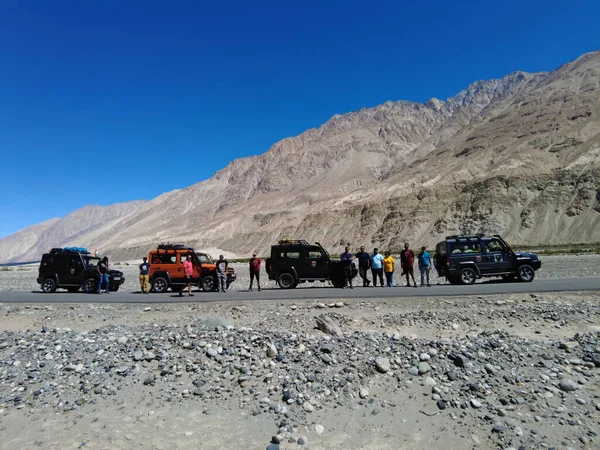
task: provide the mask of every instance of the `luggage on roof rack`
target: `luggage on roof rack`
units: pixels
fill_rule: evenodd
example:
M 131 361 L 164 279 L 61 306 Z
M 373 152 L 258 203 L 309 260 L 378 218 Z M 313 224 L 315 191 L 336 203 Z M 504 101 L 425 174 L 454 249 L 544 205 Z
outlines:
M 182 244 L 178 244 L 164 243 L 165 244 L 160 244 L 157 246 L 157 250 L 189 250 L 193 251 L 195 250 L 191 247 L 186 246 Z
M 74 253 L 89 254 L 89 252 L 86 248 L 80 247 L 67 247 L 63 248 L 52 248 L 50 252 L 55 254 L 60 253 Z
M 450 240 L 448 239 L 462 240 L 479 239 L 485 236 L 485 234 L 481 233 L 482 234 L 468 235 L 456 235 L 446 236 L 446 238 L 444 239 Z
M 309 244 L 306 240 L 300 239 L 301 240 L 289 239 L 283 239 L 279 240 L 279 245 L 287 245 L 285 244 L 292 245 L 292 244 L 299 245 L 309 245 Z

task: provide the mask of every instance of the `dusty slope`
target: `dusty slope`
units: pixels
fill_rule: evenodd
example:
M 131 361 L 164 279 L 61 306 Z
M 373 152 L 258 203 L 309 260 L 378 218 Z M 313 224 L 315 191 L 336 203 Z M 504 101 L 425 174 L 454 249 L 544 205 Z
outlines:
M 239 254 L 265 250 L 278 237 L 301 237 L 318 240 L 338 250 L 342 242 L 359 240 L 386 247 L 408 239 L 430 244 L 449 232 L 498 232 L 517 242 L 539 243 L 600 241 L 600 191 L 600 51 L 584 55 L 550 73 L 531 74 L 516 72 L 500 79 L 477 82 L 447 101 L 432 99 L 424 104 L 401 101 L 332 117 L 325 125 L 277 143 L 263 155 L 236 160 L 209 179 L 182 190 L 168 193 L 137 207 L 111 228 L 88 234 L 82 230 L 77 242 L 90 247 L 102 247 L 123 258 L 146 250 L 162 240 L 181 241 L 201 247 L 216 247 Z M 9 249 L 17 243 L 0 241 L 0 261 L 24 259 L 45 250 L 44 245 L 35 245 L 20 255 Z M 47 234 L 59 233 L 60 228 L 50 227 Z

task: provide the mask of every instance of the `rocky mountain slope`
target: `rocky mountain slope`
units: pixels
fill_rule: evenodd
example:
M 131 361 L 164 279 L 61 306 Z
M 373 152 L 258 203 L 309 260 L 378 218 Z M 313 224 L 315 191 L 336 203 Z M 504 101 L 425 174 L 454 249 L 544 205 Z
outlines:
M 535 244 L 544 243 L 600 241 L 600 52 L 588 53 L 550 73 L 529 74 L 517 71 L 497 80 L 478 81 L 445 102 L 434 98 L 424 104 L 400 101 L 333 117 L 320 127 L 281 141 L 262 155 L 236 160 L 207 180 L 126 208 L 98 229 L 72 226 L 86 214 L 85 208 L 43 228 L 39 239 L 19 233 L 0 240 L 0 262 L 35 259 L 49 247 L 72 242 L 108 252 L 119 258 L 137 257 L 160 241 L 182 241 L 200 247 L 217 247 L 243 256 L 254 250 L 264 251 L 279 237 L 297 237 L 318 240 L 336 251 L 345 242 L 396 248 L 407 239 L 415 245 L 431 245 L 446 234 L 458 232 L 498 232 L 514 242 Z

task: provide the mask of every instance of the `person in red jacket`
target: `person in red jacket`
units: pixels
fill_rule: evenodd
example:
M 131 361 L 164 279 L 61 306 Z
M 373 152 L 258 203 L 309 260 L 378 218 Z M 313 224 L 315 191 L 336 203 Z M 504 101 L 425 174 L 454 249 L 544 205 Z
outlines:
M 258 289 L 258 291 L 261 291 L 260 280 L 260 272 L 261 260 L 254 252 L 250 260 L 249 264 L 250 280 L 250 284 L 249 291 L 252 291 L 253 282 L 254 278 L 256 278 Z
M 405 242 L 404 247 L 400 255 L 402 272 L 406 275 L 407 287 L 410 287 L 410 277 L 412 277 L 413 283 L 416 289 L 417 285 L 414 275 L 414 263 L 415 255 L 412 249 L 409 248 L 409 244 Z

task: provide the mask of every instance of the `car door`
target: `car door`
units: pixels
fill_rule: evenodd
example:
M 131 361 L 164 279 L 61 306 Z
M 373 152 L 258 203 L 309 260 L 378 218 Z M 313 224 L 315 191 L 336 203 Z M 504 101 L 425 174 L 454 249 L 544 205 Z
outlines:
M 305 262 L 305 268 L 303 278 L 312 279 L 327 279 L 329 276 L 329 260 L 319 247 L 315 246 L 311 246 L 306 249 L 306 255 L 302 255 Z
M 66 254 L 57 256 L 58 261 L 57 268 L 56 268 L 60 285 L 76 285 L 81 284 L 82 273 L 83 269 L 80 258 L 78 254 Z
M 481 273 L 486 275 L 508 273 L 512 272 L 513 261 L 512 260 L 512 253 L 497 239 L 490 239 L 488 240 L 482 240 L 481 246 L 482 248 L 482 259 L 481 263 L 478 263 Z

